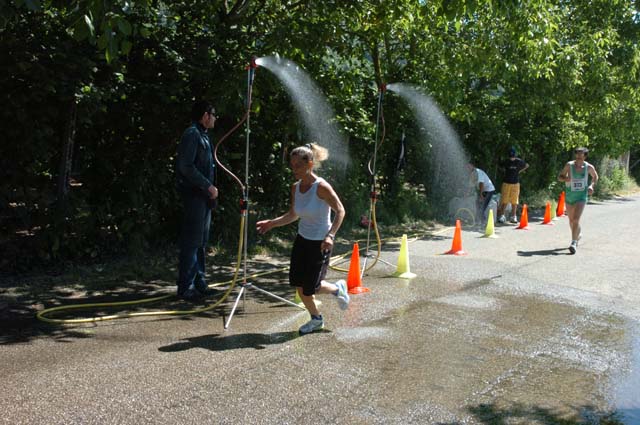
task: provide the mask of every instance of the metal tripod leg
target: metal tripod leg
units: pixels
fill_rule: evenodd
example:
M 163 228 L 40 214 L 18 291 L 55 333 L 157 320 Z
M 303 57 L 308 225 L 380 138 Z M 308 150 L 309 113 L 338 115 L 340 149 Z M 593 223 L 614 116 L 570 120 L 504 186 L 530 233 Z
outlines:
M 240 300 L 242 297 L 245 291 L 245 286 L 247 285 L 241 284 L 240 287 L 241 288 L 234 302 L 232 309 L 228 318 L 224 325 L 224 326 L 225 331 L 228 327 L 234 315 Z
M 364 256 L 364 259 L 363 270 L 366 270 L 366 267 L 368 259 L 373 257 L 374 255 L 367 252 Z M 396 267 L 395 265 L 382 259 L 378 257 L 377 262 L 380 262 L 392 267 Z
M 389 262 L 378 257 L 377 262 L 380 262 L 392 267 L 396 267 L 397 266 Z M 366 256 L 367 258 L 375 256 L 372 254 L 367 254 Z
M 241 297 L 246 296 L 245 292 L 249 289 L 253 289 L 258 291 L 264 294 L 280 301 L 306 311 L 306 307 L 303 307 L 293 302 L 256 286 L 251 283 L 244 283 L 239 285 L 241 288 L 235 301 L 229 316 L 226 321 L 224 327 L 225 331 L 228 328 L 237 308 Z

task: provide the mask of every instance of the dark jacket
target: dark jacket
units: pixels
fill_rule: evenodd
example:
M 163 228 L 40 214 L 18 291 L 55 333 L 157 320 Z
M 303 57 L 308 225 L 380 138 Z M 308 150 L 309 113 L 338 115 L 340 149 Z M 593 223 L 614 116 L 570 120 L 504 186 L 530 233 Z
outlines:
M 186 193 L 198 192 L 208 197 L 207 190 L 214 182 L 215 164 L 213 158 L 213 153 L 208 134 L 206 129 L 200 123 L 193 123 L 183 134 L 177 152 L 176 167 L 177 187 L 179 191 Z

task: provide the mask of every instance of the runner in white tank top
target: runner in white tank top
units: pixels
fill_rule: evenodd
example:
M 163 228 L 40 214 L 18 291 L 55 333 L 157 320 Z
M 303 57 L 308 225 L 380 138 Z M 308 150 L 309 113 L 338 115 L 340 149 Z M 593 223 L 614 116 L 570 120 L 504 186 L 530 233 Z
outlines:
M 345 210 L 339 198 L 329 183 L 314 173 L 314 167 L 327 157 L 326 149 L 313 145 L 306 145 L 294 149 L 290 156 L 290 165 L 297 182 L 292 185 L 290 194 L 291 204 L 288 212 L 281 216 L 271 220 L 263 220 L 256 223 L 258 233 L 263 234 L 275 227 L 287 225 L 300 218 L 298 233 L 292 249 L 289 278 L 291 286 L 294 286 L 311 316 L 311 320 L 299 328 L 299 333 L 306 334 L 324 328 L 324 320 L 314 301 L 314 294 L 334 294 L 342 310 L 348 307 L 349 297 L 344 279 L 334 284 L 324 281 L 336 232 L 340 227 L 344 218 Z M 330 220 L 331 210 L 335 213 L 334 221 Z
M 311 187 L 307 191 L 303 193 L 300 188 L 302 180 L 295 183 L 294 205 L 295 213 L 300 219 L 298 226 L 298 233 L 307 240 L 323 240 L 329 232 L 331 225 L 330 216 L 331 208 L 328 203 L 318 196 L 318 188 L 322 183 L 329 185 L 323 178 L 318 177 L 311 183 Z

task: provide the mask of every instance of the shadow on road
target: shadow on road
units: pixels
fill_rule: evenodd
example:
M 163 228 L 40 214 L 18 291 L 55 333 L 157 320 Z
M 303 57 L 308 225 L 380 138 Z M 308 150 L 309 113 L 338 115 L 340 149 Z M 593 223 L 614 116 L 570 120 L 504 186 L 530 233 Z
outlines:
M 210 334 L 186 339 L 186 340 L 159 348 L 158 350 L 162 352 L 175 352 L 184 351 L 196 348 L 201 348 L 213 351 L 222 351 L 247 348 L 264 349 L 269 345 L 281 344 L 294 339 L 300 336 L 298 331 L 291 331 L 289 332 L 278 332 L 269 334 L 251 333 L 221 336 L 220 334 Z
M 112 276 L 102 277 L 91 274 L 87 276 L 63 275 L 56 277 L 41 276 L 21 279 L 17 276 L 0 281 L 0 345 L 25 343 L 40 338 L 51 338 L 66 342 L 76 338 L 89 338 L 89 336 L 70 330 L 68 325 L 51 324 L 42 322 L 36 318 L 36 314 L 44 309 L 66 306 L 72 307 L 81 304 L 96 304 L 86 309 L 72 309 L 50 313 L 47 317 L 54 319 L 77 319 L 160 310 L 189 310 L 205 306 L 214 302 L 221 297 L 225 287 L 216 288 L 215 294 L 199 304 L 194 305 L 180 300 L 173 296 L 175 289 L 175 282 L 169 278 L 143 280 L 135 278 L 135 274 L 132 270 L 127 277 Z M 260 277 L 260 282 L 267 290 L 287 299 L 294 297 L 290 285 L 280 284 L 285 275 L 282 271 L 269 276 Z M 232 269 L 219 267 L 210 269 L 210 282 L 224 282 L 232 276 Z M 273 264 L 255 262 L 251 268 L 251 273 L 261 273 L 275 269 Z M 130 303 L 134 301 L 164 296 L 169 297 L 153 303 L 145 303 L 116 306 L 106 304 Z M 256 302 L 273 305 L 273 299 L 256 291 L 252 296 Z M 237 290 L 230 295 L 230 299 L 236 298 Z M 216 310 L 209 314 L 220 315 L 220 311 Z
M 533 256 L 544 256 L 567 255 L 571 255 L 567 248 L 563 247 L 564 248 L 556 248 L 547 250 L 527 251 L 517 251 L 517 255 L 520 256 L 530 257 Z
M 597 423 L 601 425 L 623 425 L 624 412 L 603 412 L 594 406 L 587 405 L 579 406 L 572 406 L 564 411 L 533 405 L 529 406 L 521 403 L 516 403 L 508 407 L 500 407 L 492 403 L 467 406 L 467 410 L 479 424 L 494 425 L 504 425 L 514 423 L 559 424 L 566 425 L 580 425 L 590 423 Z M 460 422 L 441 423 L 438 425 L 454 425 Z

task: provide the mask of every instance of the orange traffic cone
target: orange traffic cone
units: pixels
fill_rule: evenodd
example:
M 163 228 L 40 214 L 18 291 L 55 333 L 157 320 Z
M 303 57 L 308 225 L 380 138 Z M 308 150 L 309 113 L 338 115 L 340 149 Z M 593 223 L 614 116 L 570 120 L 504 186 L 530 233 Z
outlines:
M 444 254 L 451 255 L 458 255 L 458 256 L 468 254 L 462 249 L 461 232 L 461 224 L 460 220 L 456 220 L 456 225 L 451 249 Z
M 542 224 L 549 225 L 554 225 L 553 221 L 552 223 L 551 212 L 551 204 L 548 200 L 546 203 L 546 205 L 544 217 Z
M 556 217 L 561 217 L 565 216 L 565 193 L 564 191 L 560 194 L 556 212 Z
M 359 251 L 358 242 L 354 243 L 348 275 L 347 284 L 349 294 L 358 294 L 362 293 L 369 292 L 369 288 L 362 287 L 361 276 L 359 258 Z
M 528 209 L 527 204 L 524 204 L 523 207 L 521 215 L 520 223 L 518 227 L 515 229 L 525 230 L 529 230 L 528 223 Z

